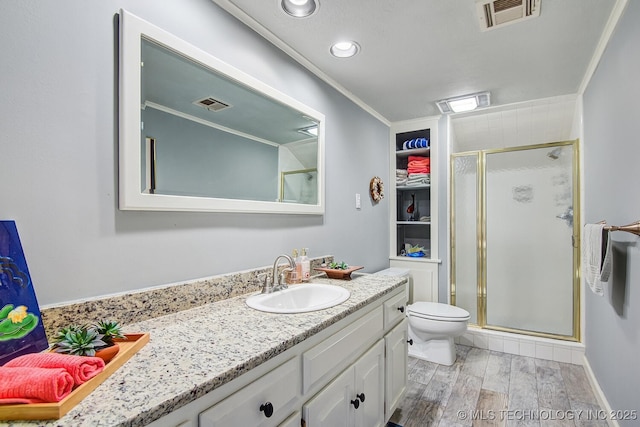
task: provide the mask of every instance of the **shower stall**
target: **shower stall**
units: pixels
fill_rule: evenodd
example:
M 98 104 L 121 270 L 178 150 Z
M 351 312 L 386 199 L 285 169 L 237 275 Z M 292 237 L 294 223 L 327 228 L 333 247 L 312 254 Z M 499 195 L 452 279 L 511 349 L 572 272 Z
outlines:
M 578 140 L 491 150 L 484 150 L 452 154 L 451 162 L 451 303 L 465 309 L 471 314 L 470 323 L 481 328 L 572 341 L 578 341 L 580 336 L 579 307 L 579 209 Z

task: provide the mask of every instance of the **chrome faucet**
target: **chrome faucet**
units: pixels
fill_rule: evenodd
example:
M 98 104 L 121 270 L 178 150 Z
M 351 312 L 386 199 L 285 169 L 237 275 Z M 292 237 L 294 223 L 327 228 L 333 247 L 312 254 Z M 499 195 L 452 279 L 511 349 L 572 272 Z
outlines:
M 288 288 L 284 278 L 287 272 L 295 271 L 296 267 L 295 261 L 288 255 L 282 254 L 276 258 L 274 262 L 273 269 L 271 277 L 265 275 L 263 284 L 262 293 L 269 293 Z M 285 268 L 279 274 L 278 269 L 278 262 L 281 258 L 285 258 L 289 262 L 289 267 Z

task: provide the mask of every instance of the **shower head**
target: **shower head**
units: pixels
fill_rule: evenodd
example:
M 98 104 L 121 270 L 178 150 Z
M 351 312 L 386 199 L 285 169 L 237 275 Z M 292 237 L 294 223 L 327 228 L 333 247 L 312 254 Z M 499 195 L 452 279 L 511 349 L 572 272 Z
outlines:
M 557 147 L 551 151 L 548 154 L 547 152 L 547 156 L 553 160 L 554 160 L 558 159 L 561 153 L 561 147 Z

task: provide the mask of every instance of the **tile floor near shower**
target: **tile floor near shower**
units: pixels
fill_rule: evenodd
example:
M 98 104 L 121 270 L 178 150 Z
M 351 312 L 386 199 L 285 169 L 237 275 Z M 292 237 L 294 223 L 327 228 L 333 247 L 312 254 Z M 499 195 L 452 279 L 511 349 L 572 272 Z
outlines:
M 582 366 L 571 364 L 497 352 L 457 344 L 457 361 L 451 366 L 440 365 L 409 357 L 409 382 L 405 398 L 389 421 L 404 427 L 519 426 L 561 427 L 568 426 L 608 426 Z

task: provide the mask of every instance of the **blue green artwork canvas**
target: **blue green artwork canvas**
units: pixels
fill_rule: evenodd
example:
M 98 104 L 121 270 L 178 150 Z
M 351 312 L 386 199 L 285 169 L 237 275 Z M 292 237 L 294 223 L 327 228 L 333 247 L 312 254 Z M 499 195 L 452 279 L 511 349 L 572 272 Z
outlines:
M 42 321 L 39 307 L 16 226 L 15 221 L 3 220 L 0 224 L 0 366 L 16 357 L 24 354 L 39 352 L 48 348 L 48 343 Z

